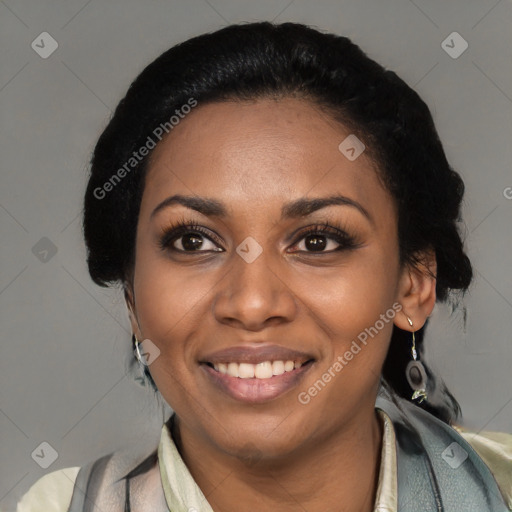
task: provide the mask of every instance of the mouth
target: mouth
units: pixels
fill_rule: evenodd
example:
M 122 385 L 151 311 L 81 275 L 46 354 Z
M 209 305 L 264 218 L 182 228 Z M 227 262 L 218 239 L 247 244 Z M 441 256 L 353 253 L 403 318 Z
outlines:
M 217 390 L 238 402 L 253 404 L 261 404 L 274 400 L 299 385 L 305 375 L 313 366 L 315 358 L 298 360 L 267 360 L 255 363 L 231 361 L 219 362 L 214 363 L 210 361 L 199 363 L 209 384 Z

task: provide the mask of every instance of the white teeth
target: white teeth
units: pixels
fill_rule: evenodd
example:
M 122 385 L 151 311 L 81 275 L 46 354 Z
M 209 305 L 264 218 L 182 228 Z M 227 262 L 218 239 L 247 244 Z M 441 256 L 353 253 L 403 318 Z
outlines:
M 214 364 L 214 369 L 220 373 L 228 375 L 232 377 L 236 377 L 244 379 L 254 378 L 263 379 L 268 379 L 273 376 L 277 376 L 301 367 L 303 363 L 290 360 L 285 361 L 279 360 L 277 361 L 265 361 L 257 364 L 243 363 L 238 363 L 234 362 Z
M 287 372 L 291 371 L 295 368 L 295 364 L 294 361 L 289 360 L 284 363 L 284 368 L 285 372 Z
M 254 378 L 255 374 L 255 365 L 247 363 L 240 363 L 239 366 L 239 377 L 242 378 Z
M 236 363 L 229 363 L 227 367 L 227 374 L 232 377 L 239 377 L 239 365 Z
M 272 364 L 272 369 L 273 375 L 280 375 L 284 373 L 285 373 L 285 369 L 284 362 L 282 361 L 274 361 Z
M 272 367 L 272 363 L 268 361 L 265 362 L 259 363 L 258 363 L 255 368 L 255 377 L 261 379 L 267 379 L 272 377 L 273 376 Z

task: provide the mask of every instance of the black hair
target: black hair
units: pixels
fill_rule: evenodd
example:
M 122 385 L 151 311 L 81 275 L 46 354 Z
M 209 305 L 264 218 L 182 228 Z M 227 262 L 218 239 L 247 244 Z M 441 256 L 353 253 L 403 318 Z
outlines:
M 135 152 L 155 138 L 155 127 L 169 127 L 171 117 L 191 100 L 200 104 L 230 100 L 243 101 L 265 98 L 300 97 L 312 102 L 348 128 L 366 145 L 366 152 L 376 164 L 383 182 L 394 198 L 398 209 L 398 232 L 401 263 L 418 266 L 425 251 L 435 252 L 437 266 L 436 281 L 437 301 L 443 301 L 468 288 L 472 278 L 471 264 L 464 250 L 458 224 L 464 189 L 463 181 L 448 163 L 429 110 L 418 94 L 393 72 L 376 63 L 348 38 L 322 32 L 302 24 L 259 22 L 228 26 L 217 31 L 192 38 L 167 50 L 144 69 L 131 85 L 99 139 L 93 153 L 90 177 L 85 196 L 83 228 L 88 252 L 88 268 L 93 281 L 102 286 L 118 283 L 128 287 L 133 269 L 136 228 L 148 160 L 151 152 L 139 161 L 130 160 Z M 412 391 L 405 377 L 405 368 L 410 358 L 411 334 L 394 326 L 389 352 L 383 367 L 383 380 L 399 396 L 410 399 Z M 430 394 L 441 398 L 419 405 L 449 424 L 460 415 L 460 407 L 442 381 L 426 366 Z M 423 354 L 424 327 L 415 333 L 419 356 Z M 143 368 L 155 391 L 155 385 L 148 370 Z

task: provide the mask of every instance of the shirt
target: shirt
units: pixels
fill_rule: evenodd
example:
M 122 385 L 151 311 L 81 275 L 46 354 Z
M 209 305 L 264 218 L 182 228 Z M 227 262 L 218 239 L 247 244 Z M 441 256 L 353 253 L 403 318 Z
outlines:
M 168 427 L 165 423 L 162 428 L 158 449 L 158 462 L 162 486 L 168 508 L 174 512 L 188 512 L 194 509 L 198 512 L 214 512 L 193 478 L 178 451 Z M 471 445 L 491 470 L 510 510 L 512 510 L 512 435 L 494 432 L 475 433 L 466 431 L 460 427 L 454 427 Z M 70 504 L 74 483 L 80 467 L 71 467 L 52 472 L 37 480 L 18 503 L 16 512 L 66 512 Z M 383 426 L 383 434 L 379 475 L 374 512 L 398 512 L 398 506 L 396 443 L 394 428 L 391 420 L 385 412 L 377 408 L 377 412 Z

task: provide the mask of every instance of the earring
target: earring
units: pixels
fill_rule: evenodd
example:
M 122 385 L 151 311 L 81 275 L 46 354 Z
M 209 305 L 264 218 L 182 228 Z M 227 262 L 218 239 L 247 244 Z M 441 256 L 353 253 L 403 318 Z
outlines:
M 145 366 L 145 363 L 140 351 L 140 347 L 141 343 L 137 338 L 135 334 L 134 333 L 135 343 L 135 348 L 134 352 L 137 359 L 141 365 Z
M 413 359 L 408 364 L 406 368 L 406 377 L 409 384 L 412 389 L 415 390 L 412 396 L 412 400 L 416 400 L 420 403 L 427 399 L 427 394 L 426 387 L 427 377 L 425 369 L 422 363 L 418 360 L 415 342 L 415 334 L 412 330 L 412 350 L 411 350 Z M 406 317 L 411 327 L 413 326 L 412 320 L 408 317 Z

